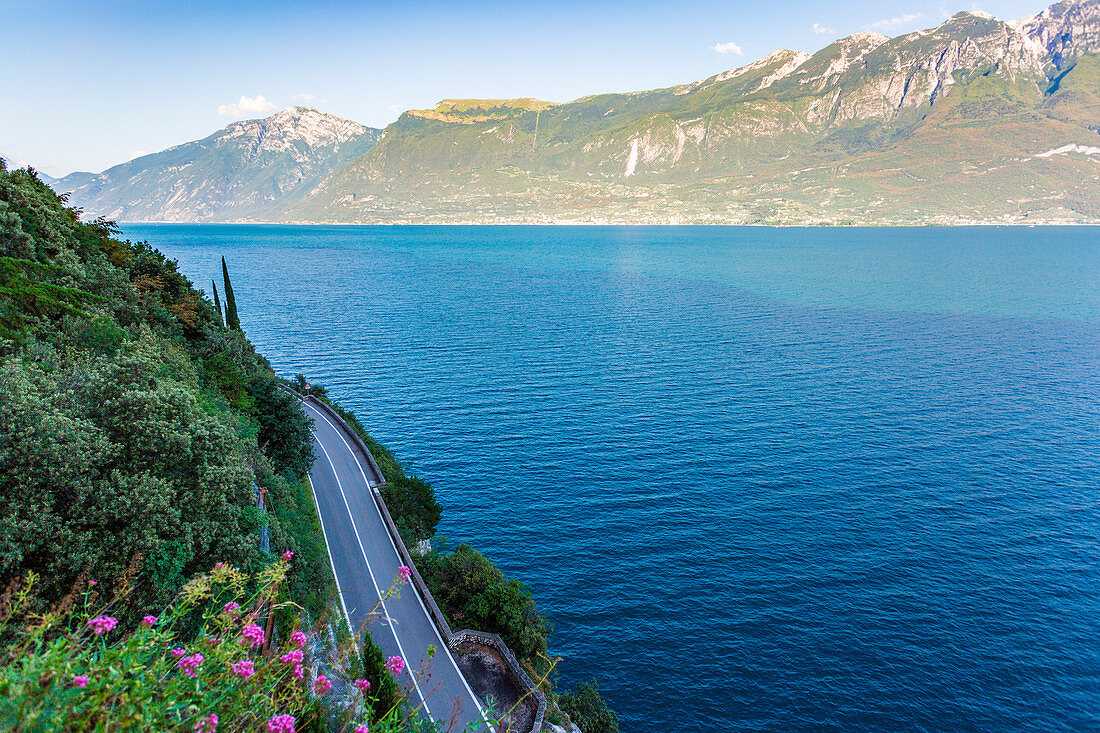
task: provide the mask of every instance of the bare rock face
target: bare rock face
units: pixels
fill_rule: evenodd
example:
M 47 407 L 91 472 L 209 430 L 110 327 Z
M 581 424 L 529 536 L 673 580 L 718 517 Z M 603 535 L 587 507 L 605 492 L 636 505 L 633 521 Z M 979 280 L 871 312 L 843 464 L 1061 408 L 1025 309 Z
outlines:
M 1055 69 L 1062 69 L 1083 54 L 1097 52 L 1100 48 L 1100 4 L 1089 0 L 1078 0 L 1056 4 L 1033 16 L 1009 24 L 1013 31 L 1023 38 L 1036 54 L 1045 57 Z
M 250 120 L 234 123 L 217 135 L 215 145 L 236 145 L 251 156 L 264 152 L 288 152 L 298 160 L 305 160 L 308 153 L 317 148 L 327 146 L 335 147 L 358 139 L 368 132 L 368 128 L 355 122 L 311 108 L 289 107 L 265 119 Z

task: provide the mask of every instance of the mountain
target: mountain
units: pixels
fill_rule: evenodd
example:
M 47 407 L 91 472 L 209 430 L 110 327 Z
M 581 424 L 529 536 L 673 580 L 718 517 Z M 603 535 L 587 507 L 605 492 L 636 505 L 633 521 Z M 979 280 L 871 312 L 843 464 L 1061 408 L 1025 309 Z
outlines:
M 297 200 L 342 164 L 353 161 L 368 151 L 380 135 L 380 131 L 312 108 L 290 107 L 264 119 L 236 122 L 206 138 L 135 159 L 99 173 L 73 173 L 49 184 L 60 193 L 70 192 L 69 204 L 84 209 L 86 214 L 122 221 L 230 221 L 262 217 L 268 209 Z
M 981 13 L 958 13 L 939 26 L 893 38 L 874 33 L 856 33 L 812 54 L 783 50 L 751 64 L 690 84 L 647 92 L 590 96 L 561 105 L 535 100 L 446 100 L 431 110 L 406 111 L 366 154 L 338 169 L 301 199 L 272 207 L 271 219 L 304 222 L 499 222 L 962 223 L 974 221 L 1100 221 L 1100 0 L 1062 2 L 1028 19 L 1007 23 Z
M 786 50 L 694 83 L 643 92 L 596 95 L 561 104 L 534 99 L 445 100 L 432 109 L 408 111 L 382 132 L 312 109 L 292 107 L 265 119 L 238 122 L 203 140 L 136 159 L 100 174 L 76 173 L 51 184 L 89 214 L 125 221 L 273 221 L 303 223 L 633 223 L 906 224 L 992 222 L 1100 222 L 1100 0 L 1071 0 L 1019 21 L 1004 22 L 979 12 L 960 12 L 938 26 L 892 38 L 868 31 L 843 38 L 813 54 Z

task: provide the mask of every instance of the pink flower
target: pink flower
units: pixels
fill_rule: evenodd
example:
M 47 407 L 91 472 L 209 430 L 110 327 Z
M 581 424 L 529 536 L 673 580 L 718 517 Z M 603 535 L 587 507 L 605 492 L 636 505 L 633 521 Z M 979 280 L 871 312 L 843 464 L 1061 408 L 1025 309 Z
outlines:
M 298 679 L 303 679 L 304 675 L 304 670 L 303 665 L 299 663 L 295 665 L 293 672 L 294 676 Z
M 87 686 L 90 680 L 89 676 L 83 675 L 78 675 L 73 677 L 71 684 L 76 687 L 83 689 Z
M 264 641 L 265 635 L 262 628 L 255 624 L 250 624 L 242 629 L 241 636 L 246 640 L 250 642 L 250 646 L 254 648 L 262 645 Z
M 358 689 L 365 694 L 368 689 L 370 688 L 371 684 L 369 680 L 359 678 L 355 680 L 353 684 Z
M 192 730 L 201 733 L 214 733 L 218 723 L 218 716 L 215 714 L 211 714 L 202 718 L 194 726 Z
M 294 552 L 287 550 L 282 555 L 282 560 L 289 562 L 293 556 Z
M 231 666 L 234 674 L 244 679 L 247 679 L 255 673 L 254 662 L 251 660 L 240 660 L 242 661 L 234 662 Z
M 240 606 L 237 602 L 230 601 L 223 607 L 222 612 L 225 614 L 235 618 L 239 613 Z
M 97 585 L 97 581 L 95 580 L 89 579 L 88 581 L 88 585 L 93 586 Z
M 295 729 L 296 719 L 292 716 L 288 714 L 283 714 L 270 717 L 266 724 L 266 730 L 270 733 L 294 733 Z
M 150 615 L 145 615 L 142 620 L 142 625 L 146 627 L 153 627 L 158 621 L 158 617 Z
M 291 635 L 290 638 L 291 643 L 297 647 L 302 648 L 305 644 L 307 639 L 305 635 L 300 631 L 295 630 Z
M 183 657 L 178 660 L 177 665 L 185 676 L 192 677 L 198 677 L 197 670 L 204 660 L 204 658 L 199 652 L 187 657 Z
M 354 733 L 369 733 L 369 729 L 368 725 L 360 725 L 354 729 Z
M 87 624 L 92 630 L 95 635 L 101 635 L 110 631 L 116 627 L 117 623 L 117 619 L 109 616 L 98 616 L 88 621 Z
M 225 568 L 225 563 L 223 562 L 219 562 L 215 564 L 214 569 L 216 571 L 221 570 Z
M 170 655 L 177 659 L 185 655 L 186 653 L 184 649 L 178 647 L 170 650 Z
M 332 687 L 332 683 L 327 679 L 325 675 L 319 675 L 314 682 L 314 692 L 319 695 L 327 693 Z
M 398 578 L 402 581 L 407 581 L 411 576 L 411 569 L 407 566 L 403 565 L 398 568 Z
M 405 661 L 399 656 L 390 656 L 385 664 L 386 668 L 395 676 L 400 675 L 405 667 Z

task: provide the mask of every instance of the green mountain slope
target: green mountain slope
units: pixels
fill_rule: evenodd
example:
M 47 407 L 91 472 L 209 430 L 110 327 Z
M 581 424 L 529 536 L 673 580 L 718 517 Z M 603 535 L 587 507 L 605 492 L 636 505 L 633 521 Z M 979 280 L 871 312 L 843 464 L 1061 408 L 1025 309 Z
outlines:
M 837 41 L 813 55 L 782 50 L 754 63 L 692 84 L 640 93 L 598 95 L 559 105 L 529 100 L 449 100 L 432 109 L 404 113 L 367 154 L 339 169 L 301 200 L 273 207 L 268 216 L 281 221 L 390 222 L 618 222 L 913 223 L 983 221 L 1100 221 L 1100 114 L 1096 85 L 1100 39 L 1100 1 L 1076 0 L 1011 24 L 981 14 L 960 13 L 935 28 L 893 38 L 865 32 Z
M 98 174 L 75 173 L 49 184 L 60 193 L 70 193 L 70 203 L 94 215 L 122 221 L 226 221 L 261 216 L 272 206 L 297 200 L 339 166 L 363 155 L 378 138 L 380 131 L 311 108 L 291 107 L 265 119 L 238 122 L 202 140 L 188 143 L 158 153 L 142 156 Z

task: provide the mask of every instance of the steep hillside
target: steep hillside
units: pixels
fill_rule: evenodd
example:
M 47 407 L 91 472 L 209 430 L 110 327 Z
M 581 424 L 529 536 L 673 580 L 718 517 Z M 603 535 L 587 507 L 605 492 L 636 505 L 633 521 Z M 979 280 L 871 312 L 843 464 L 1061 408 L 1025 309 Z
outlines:
M 237 122 L 202 140 L 188 143 L 157 153 L 143 156 L 98 174 L 74 173 L 50 184 L 59 193 L 71 192 L 70 203 L 94 215 L 122 221 L 225 221 L 262 216 L 271 206 L 293 202 L 326 177 L 333 169 L 366 153 L 381 132 L 312 108 L 290 107 L 264 119 Z
M 1065 221 L 1100 220 L 1100 108 L 1097 97 L 1100 8 L 1099 0 L 1075 0 L 1011 24 L 976 13 L 959 13 L 935 28 L 896 37 L 864 32 L 839 40 L 813 55 L 786 50 L 699 82 L 650 92 L 599 95 L 560 105 L 527 100 L 448 100 L 433 110 L 406 112 L 367 154 L 335 172 L 304 199 L 272 209 L 270 216 L 286 221 L 397 222 L 555 222 L 866 222 Z

